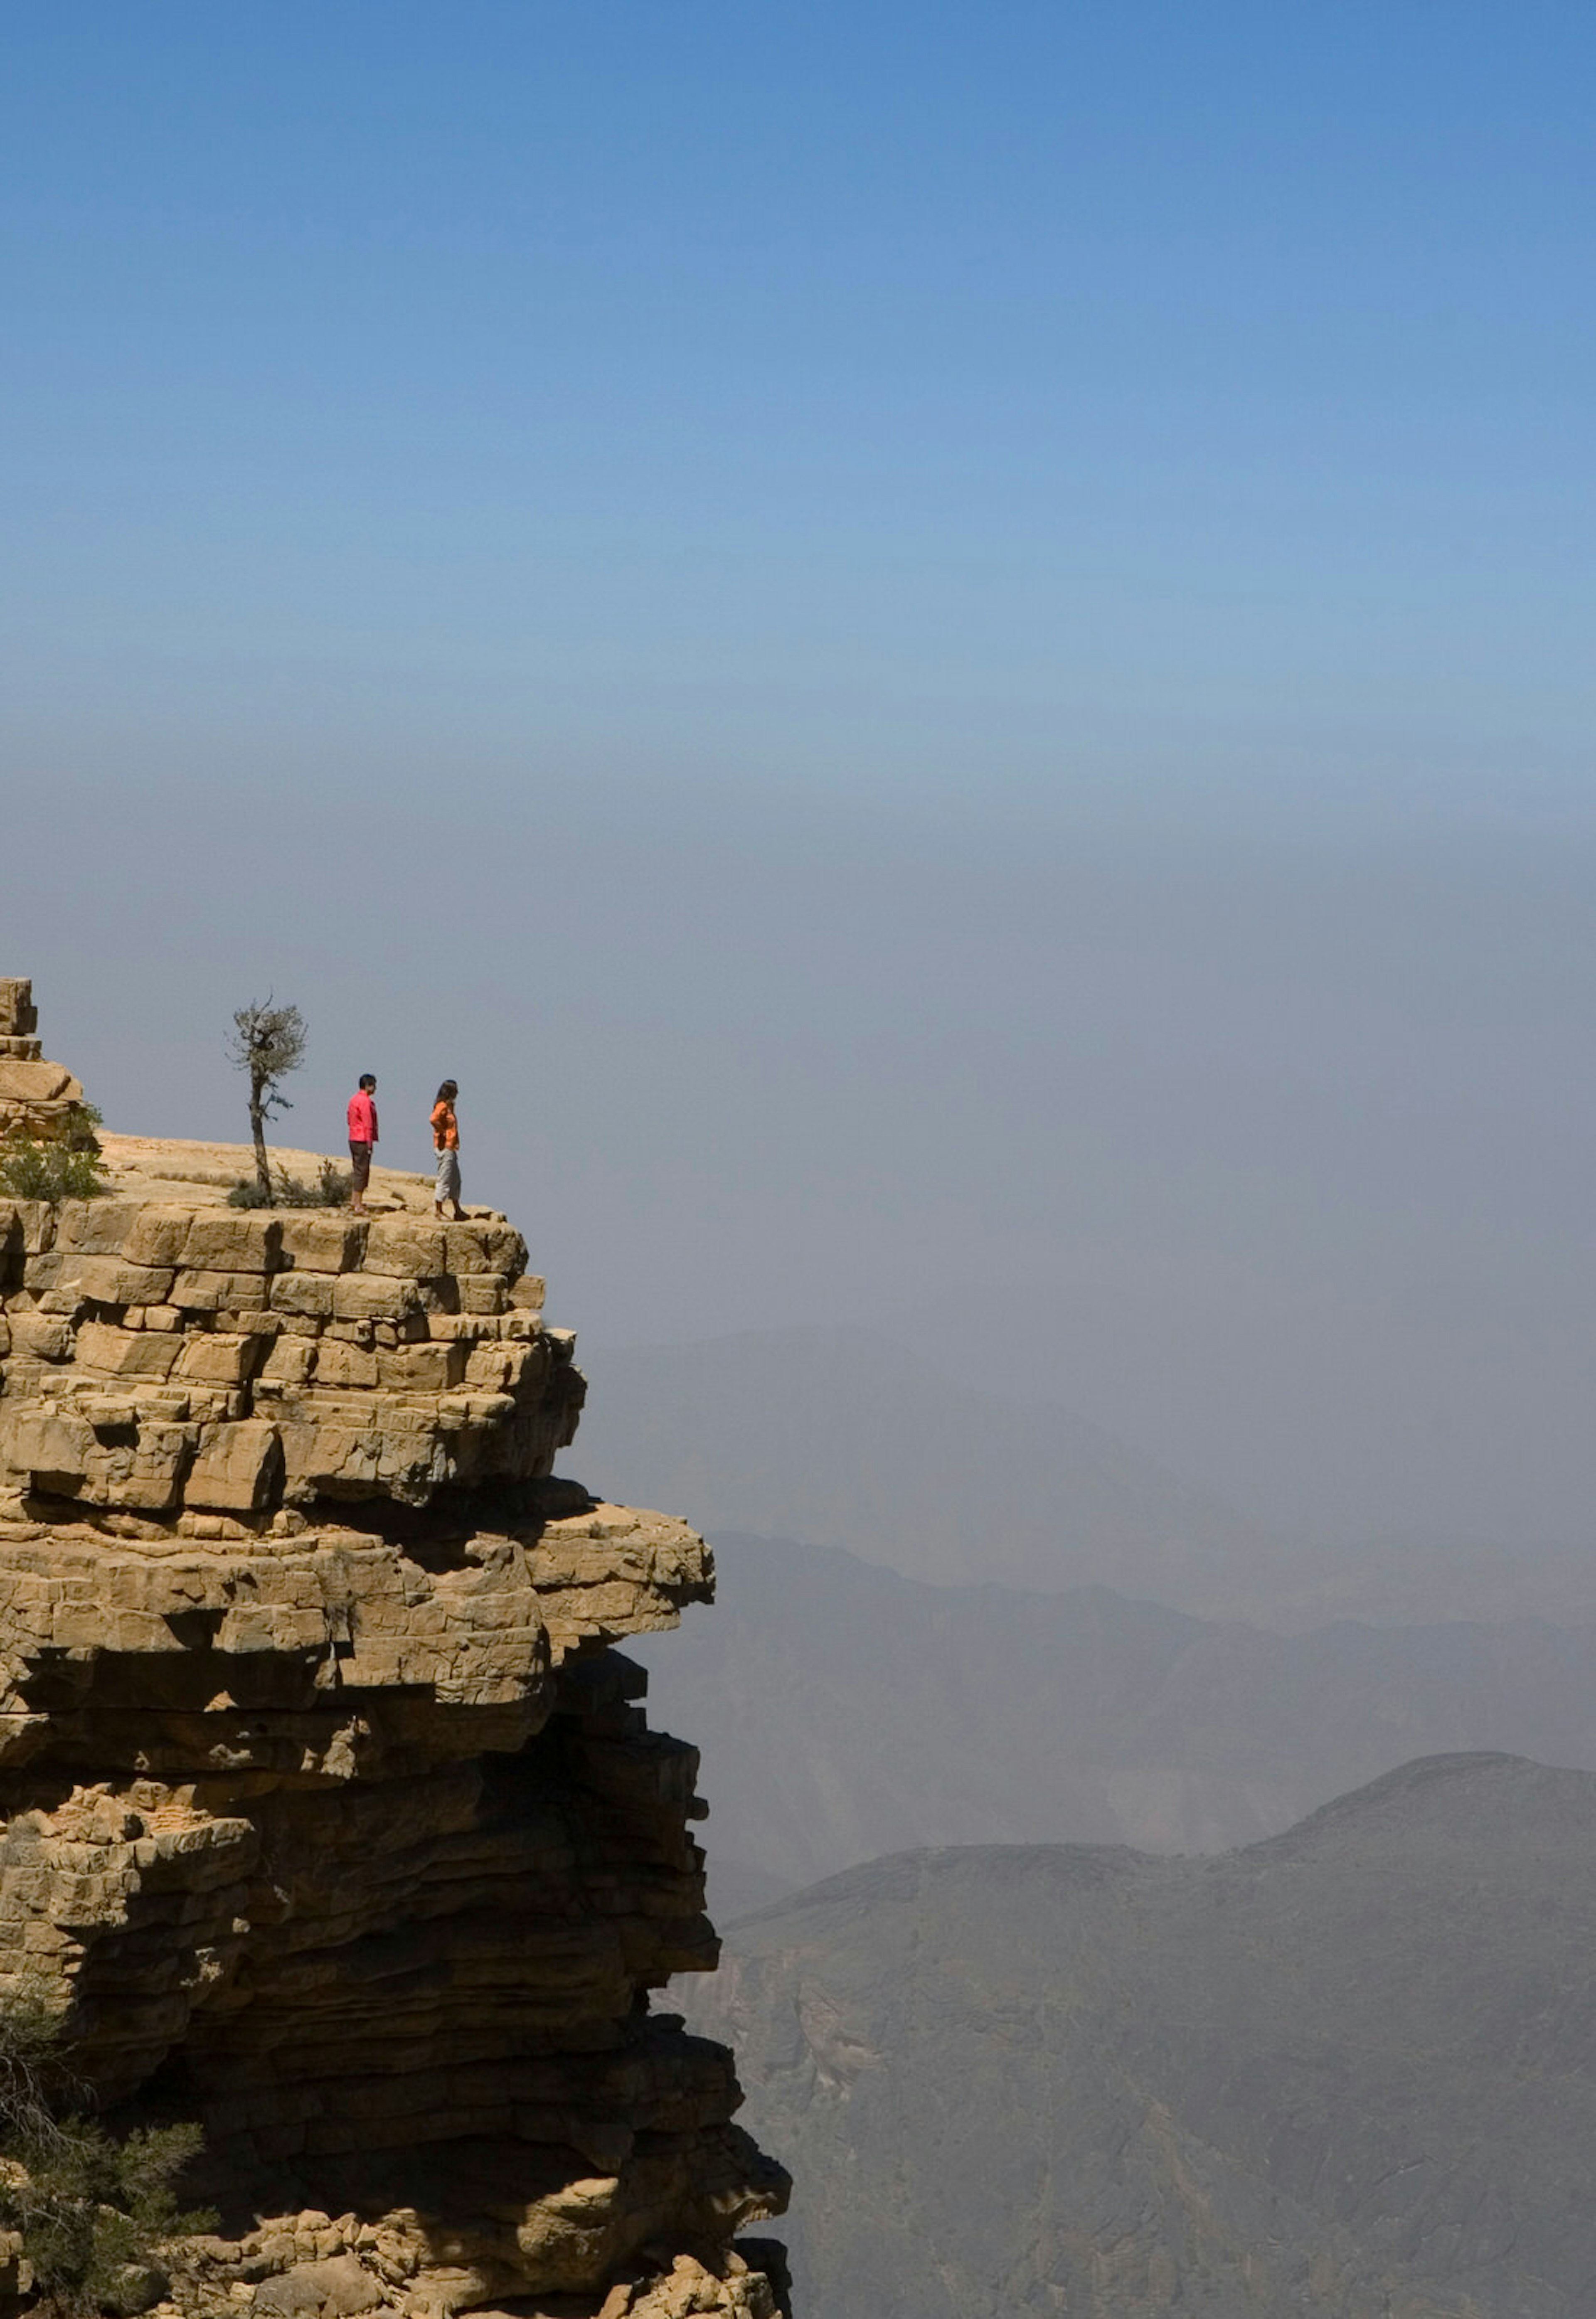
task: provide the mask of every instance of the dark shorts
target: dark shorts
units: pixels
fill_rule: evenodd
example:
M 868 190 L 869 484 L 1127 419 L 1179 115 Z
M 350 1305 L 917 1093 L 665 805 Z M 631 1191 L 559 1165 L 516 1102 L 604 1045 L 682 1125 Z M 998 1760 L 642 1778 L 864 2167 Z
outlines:
M 357 1196 L 366 1189 L 369 1182 L 373 1148 L 370 1142 L 351 1140 L 349 1143 L 353 1192 Z

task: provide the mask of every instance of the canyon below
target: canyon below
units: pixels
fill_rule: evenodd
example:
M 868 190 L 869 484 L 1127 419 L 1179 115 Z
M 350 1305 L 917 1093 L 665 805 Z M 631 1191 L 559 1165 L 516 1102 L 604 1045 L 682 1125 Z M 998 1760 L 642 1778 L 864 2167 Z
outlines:
M 1273 1537 L 1066 1412 L 957 1390 L 931 1361 L 869 1332 L 804 1331 L 599 1356 L 607 1413 L 591 1430 L 595 1472 L 636 1476 L 645 1496 L 693 1482 L 717 1554 L 717 1610 L 639 1646 L 657 1713 L 692 1722 L 702 1750 L 710 1894 L 726 1944 L 718 1973 L 676 1988 L 692 2024 L 737 2047 L 752 2127 L 794 2169 L 790 2243 L 798 2309 L 815 2319 L 1006 2319 L 1013 2314 L 1230 2319 L 1585 2319 L 1596 2286 L 1583 2167 L 1593 2122 L 1591 1956 L 1596 1953 L 1596 1559 L 1576 1548 L 1384 1541 L 1340 1551 Z

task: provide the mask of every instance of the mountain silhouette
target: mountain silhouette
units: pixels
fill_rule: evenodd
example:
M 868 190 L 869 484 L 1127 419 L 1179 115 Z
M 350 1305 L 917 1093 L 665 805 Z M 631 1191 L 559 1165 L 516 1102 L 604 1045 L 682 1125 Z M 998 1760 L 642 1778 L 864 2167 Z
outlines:
M 790 2164 L 799 2187 L 790 2224 L 800 2308 L 820 2319 L 1004 2319 L 1056 2312 L 1088 2319 L 1588 2319 L 1596 2303 L 1589 2160 L 1596 2143 L 1596 1775 L 1476 1753 L 1420 1759 L 1321 1809 L 1286 1834 L 1213 1859 L 1153 1858 L 1120 1846 L 988 1846 L 915 1850 L 843 1872 L 733 1926 L 719 1974 L 689 1994 L 695 2025 L 735 2038 L 753 2128 Z

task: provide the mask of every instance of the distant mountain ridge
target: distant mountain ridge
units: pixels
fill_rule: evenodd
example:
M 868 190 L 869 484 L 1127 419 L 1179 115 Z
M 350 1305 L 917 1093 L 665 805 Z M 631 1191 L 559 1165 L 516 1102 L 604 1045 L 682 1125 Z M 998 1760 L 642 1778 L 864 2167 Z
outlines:
M 1588 2319 L 1596 2299 L 1588 2154 L 1596 2145 L 1596 1777 L 1493 1754 L 1421 1759 L 1325 1808 L 1286 1834 L 1214 1860 L 1152 1859 L 1123 1848 L 993 1846 L 910 1852 L 851 1870 L 733 1927 L 719 1975 L 686 1996 L 695 2026 L 736 2040 L 751 2125 L 791 2164 L 799 2188 L 789 2225 L 800 2308 L 820 2319 L 1011 2319 L 1015 2313 L 1068 2313 L 1071 2319 Z
M 713 1615 L 689 1611 L 681 1632 L 629 1647 L 650 1669 L 652 1711 L 665 1728 L 690 1729 L 702 1751 L 712 1893 L 719 1918 L 856 1862 L 923 1844 L 1128 1842 L 1146 1850 L 1219 1850 L 1285 1829 L 1322 1801 L 1425 1752 L 1496 1748 L 1596 1770 L 1596 1627 L 1564 1631 L 1541 1621 L 1376 1628 L 1343 1620 L 1297 1637 L 1212 1621 L 1095 1586 L 1050 1594 L 921 1584 L 832 1548 L 717 1534 L 717 1602 Z
M 1095 1583 L 1201 1616 L 1300 1631 L 1340 1617 L 1410 1623 L 1537 1615 L 1559 1621 L 1596 1621 L 1596 1546 L 1391 1539 L 1327 1546 L 1272 1533 L 1096 1425 L 1055 1404 L 1007 1398 L 986 1388 L 980 1326 L 960 1318 L 926 1356 L 888 1336 L 856 1328 L 774 1330 L 672 1345 L 583 1352 L 596 1390 L 580 1437 L 582 1474 L 617 1498 L 685 1511 L 702 1528 L 831 1545 L 912 1577 L 944 1584 L 996 1583 L 1042 1593 Z M 951 1345 L 968 1346 L 969 1383 L 951 1377 Z
M 1221 1502 L 1187 1485 L 1110 1434 L 1058 1407 L 1005 1400 L 981 1390 L 978 1330 L 969 1330 L 971 1376 L 963 1388 L 900 1343 L 861 1329 L 763 1331 L 667 1347 L 600 1351 L 590 1358 L 596 1391 L 581 1434 L 582 1470 L 595 1486 L 688 1510 L 700 1528 L 803 1537 L 925 1578 L 1050 1588 L 1097 1580 L 1183 1603 L 1193 1589 L 1242 1584 L 1256 1563 L 1279 1559 L 1280 1544 Z

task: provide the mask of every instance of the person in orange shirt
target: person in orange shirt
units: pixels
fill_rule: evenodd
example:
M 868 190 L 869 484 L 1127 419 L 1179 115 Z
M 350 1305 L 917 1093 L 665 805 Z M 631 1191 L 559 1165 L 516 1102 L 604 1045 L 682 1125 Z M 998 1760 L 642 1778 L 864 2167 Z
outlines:
M 374 1098 L 377 1082 L 374 1075 L 367 1073 L 361 1076 L 356 1092 L 349 1100 L 347 1107 L 347 1128 L 351 1162 L 351 1214 L 365 1214 L 365 1197 L 368 1186 L 374 1143 L 378 1139 L 377 1115 Z
M 454 1105 L 458 1094 L 457 1083 L 448 1078 L 441 1084 L 430 1117 L 437 1162 L 435 1194 L 435 1214 L 443 1219 L 446 1201 L 453 1203 L 454 1221 L 464 1221 L 464 1212 L 460 1202 L 459 1131 Z

